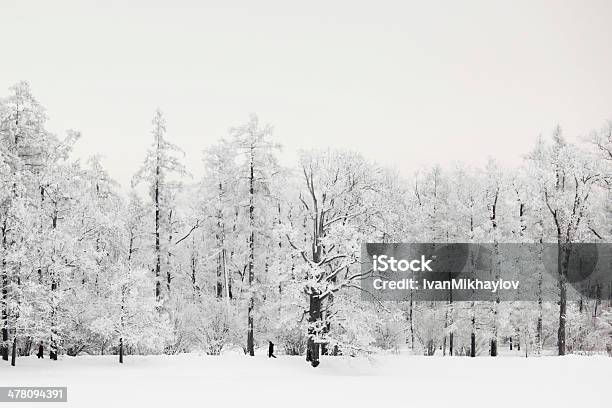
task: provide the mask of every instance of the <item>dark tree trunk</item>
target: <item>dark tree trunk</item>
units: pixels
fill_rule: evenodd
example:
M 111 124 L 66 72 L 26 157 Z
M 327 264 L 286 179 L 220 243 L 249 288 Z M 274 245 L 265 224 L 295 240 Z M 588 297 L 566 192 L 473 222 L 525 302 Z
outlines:
M 227 295 L 228 285 L 226 274 L 225 255 L 225 224 L 223 220 L 223 214 L 220 209 L 217 214 L 217 224 L 218 232 L 216 236 L 217 245 L 220 251 L 217 257 L 217 277 L 216 292 L 217 298 L 222 298 L 225 290 L 226 298 L 230 297 Z M 223 187 L 221 183 L 219 183 L 219 198 L 220 202 L 223 192 Z
M 536 326 L 536 354 L 540 354 L 543 344 L 543 311 L 542 288 L 542 272 L 539 273 L 538 288 L 538 316 Z
M 119 340 L 119 363 L 123 364 L 123 357 L 124 351 L 123 344 L 123 340 L 121 337 Z
M 216 297 L 220 299 L 221 298 L 223 297 L 223 278 L 222 273 L 223 275 L 222 266 L 222 253 L 220 252 L 217 256 L 217 267 L 216 274 L 217 278 L 216 285 Z M 195 281 L 195 269 L 193 275 Z
M 191 278 L 192 288 L 194 291 L 194 296 L 197 292 L 196 271 L 196 265 L 197 263 L 196 252 L 192 253 L 191 262 Z
M 475 358 L 476 354 L 476 332 L 475 334 L 476 326 L 476 317 L 474 307 L 475 309 L 475 304 L 476 303 L 472 302 L 472 306 L 471 333 L 471 339 L 470 356 Z
M 0 352 L 3 360 L 8 361 L 9 350 L 8 341 L 8 315 L 7 311 L 8 305 L 8 275 L 6 269 L 6 261 L 4 258 L 1 265 L 2 269 L 2 303 L 3 305 L 1 313 L 2 321 L 2 344 L 0 344 Z M 6 220 L 4 220 L 2 231 L 2 245 L 6 250 Z
M 436 348 L 434 344 L 433 340 L 429 339 L 427 344 L 426 355 L 429 356 L 434 356 Z
M 247 352 L 250 356 L 254 356 L 254 323 L 253 316 L 254 300 L 252 295 L 248 306 L 248 319 L 247 317 L 248 322 L 247 343 Z
M 476 336 L 474 332 L 472 332 L 471 335 L 471 344 L 470 353 L 470 357 L 475 357 L 476 355 Z
M 312 326 L 318 321 L 320 320 L 321 314 L 321 301 L 318 293 L 312 293 L 309 298 L 310 302 L 309 319 L 311 326 L 308 331 L 309 336 L 307 346 L 307 361 L 309 361 L 313 367 L 317 367 L 320 362 L 320 344 L 313 339 L 317 334 Z
M 57 356 L 58 352 L 56 340 L 57 336 L 56 308 L 53 305 L 51 312 L 51 328 L 50 351 L 50 360 L 57 360 Z M 51 274 L 51 292 L 58 290 L 59 284 L 59 280 L 57 276 L 55 270 Z M 52 221 L 52 228 L 56 230 L 57 224 L 57 209 L 56 207 Z
M 49 349 L 49 356 L 51 360 L 57 360 L 57 347 L 55 341 L 56 340 L 51 339 Z
M 559 315 L 558 342 L 558 355 L 562 356 L 566 354 L 566 320 L 567 312 L 566 287 L 565 282 L 561 281 L 559 285 L 560 287 Z
M 496 231 L 498 226 L 497 213 L 497 206 L 499 195 L 499 187 L 497 187 L 494 196 L 493 202 L 490 206 L 490 218 L 494 239 L 493 251 L 495 266 L 495 280 L 499 279 L 499 273 L 500 267 L 499 262 L 499 244 L 498 244 L 495 231 Z M 490 343 L 490 354 L 493 358 L 498 355 L 497 347 L 498 325 L 498 308 L 500 301 L 498 294 L 493 306 L 493 337 Z
M 251 145 L 250 156 L 249 195 L 249 225 L 250 229 L 249 246 L 248 275 L 248 281 L 249 287 L 251 290 L 254 281 L 254 249 L 255 245 L 254 240 L 255 235 L 254 230 L 255 227 L 254 222 L 254 146 Z M 248 307 L 247 351 L 250 356 L 254 356 L 254 333 L 253 320 L 254 298 L 252 291 L 251 292 Z
M 446 314 L 445 323 L 445 328 L 453 324 L 454 313 L 453 302 L 453 293 L 452 288 L 448 290 L 449 300 L 449 307 Z M 453 354 L 453 333 L 454 332 L 450 331 L 449 336 L 449 355 L 452 356 Z M 446 337 L 445 339 L 444 350 L 444 354 L 446 354 Z M 449 281 L 452 277 L 449 272 L 448 277 Z
M 566 245 L 562 245 L 559 254 L 559 269 L 558 267 L 559 275 L 559 317 L 558 340 L 558 355 L 562 356 L 566 354 L 566 329 L 567 307 L 567 290 L 566 283 L 567 271 L 569 262 L 570 250 Z
M 155 290 L 156 300 L 158 303 L 161 299 L 161 284 L 160 280 L 161 270 L 160 237 L 160 211 L 159 182 L 160 170 L 159 165 L 156 168 L 156 176 L 157 178 L 155 184 L 155 249 L 156 253 L 155 276 Z
M 17 342 L 16 336 L 13 340 L 12 349 L 11 362 L 11 366 L 15 366 L 16 360 L 16 340 Z
M 413 304 L 413 295 L 412 290 L 411 288 L 410 295 L 409 311 L 410 329 L 410 333 L 411 349 L 414 353 L 414 334 L 413 309 L 414 309 Z
M 320 363 L 320 344 L 314 339 L 320 333 L 317 333 L 317 321 L 321 321 L 321 302 L 320 293 L 311 287 L 309 295 L 309 323 L 307 349 L 307 360 L 311 363 L 312 367 L 317 367 Z M 320 262 L 323 249 L 319 242 L 320 234 L 322 230 L 322 218 L 319 218 L 317 211 L 317 216 L 314 221 L 313 246 L 312 244 L 313 256 L 312 258 L 314 263 Z
M 0 345 L 0 349 L 2 356 L 2 360 L 8 361 L 8 353 L 9 355 L 8 349 L 9 351 L 8 344 L 8 331 L 5 327 L 2 330 L 2 340 L 3 342 L 1 346 Z
M 537 320 L 536 331 L 536 347 L 539 349 L 537 350 L 541 349 L 542 345 L 542 339 L 543 325 L 542 318 L 541 314 L 542 314 L 541 308 L 540 309 L 540 315 Z M 540 305 L 541 306 L 541 302 Z
M 31 351 L 33 343 L 33 341 L 32 337 L 27 337 L 24 347 L 21 354 L 19 354 L 23 356 L 27 356 L 31 355 Z
M 167 260 L 166 265 L 167 270 L 166 273 L 166 277 L 167 295 L 170 296 L 171 290 L 171 283 L 173 278 L 172 275 L 171 261 L 172 253 L 170 249 L 173 238 L 172 229 L 172 219 L 173 211 L 169 209 L 168 222 L 169 229 L 168 240 Z
M 492 340 L 491 338 L 490 349 L 490 355 L 493 357 L 497 356 L 497 339 L 493 338 Z

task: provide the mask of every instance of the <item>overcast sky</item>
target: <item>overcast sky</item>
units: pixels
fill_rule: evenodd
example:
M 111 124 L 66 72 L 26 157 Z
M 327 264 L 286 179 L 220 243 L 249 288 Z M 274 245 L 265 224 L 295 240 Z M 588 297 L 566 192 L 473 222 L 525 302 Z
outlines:
M 612 117 L 612 1 L 416 1 L 163 1 L 46 1 L 2 0 L 0 7 L 0 95 L 6 95 L 10 84 L 27 79 L 51 118 L 48 128 L 59 133 L 72 127 L 83 132 L 77 155 L 103 154 L 110 173 L 125 185 L 139 166 L 151 141 L 150 122 L 156 106 L 166 112 L 169 138 L 187 152 L 186 163 L 198 176 L 202 149 L 227 133 L 229 127 L 244 122 L 252 111 L 275 126 L 275 138 L 284 145 L 283 162 L 291 163 L 298 148 L 345 147 L 358 150 L 370 157 L 398 167 L 408 175 L 422 163 L 448 164 L 457 159 L 478 165 L 492 155 L 505 164 L 516 163 L 521 154 L 529 150 L 538 134 L 548 134 L 558 122 L 570 138 L 584 134 Z

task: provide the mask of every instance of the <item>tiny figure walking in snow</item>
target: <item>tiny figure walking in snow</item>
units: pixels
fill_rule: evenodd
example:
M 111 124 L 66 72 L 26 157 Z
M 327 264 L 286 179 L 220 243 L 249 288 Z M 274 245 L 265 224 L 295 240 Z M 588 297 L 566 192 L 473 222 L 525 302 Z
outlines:
M 276 356 L 274 354 L 274 342 L 273 344 L 270 340 L 269 342 L 268 357 L 271 358 L 276 358 Z
M 43 342 L 41 341 L 39 345 L 37 356 L 40 360 L 40 358 L 44 358 L 44 351 Z

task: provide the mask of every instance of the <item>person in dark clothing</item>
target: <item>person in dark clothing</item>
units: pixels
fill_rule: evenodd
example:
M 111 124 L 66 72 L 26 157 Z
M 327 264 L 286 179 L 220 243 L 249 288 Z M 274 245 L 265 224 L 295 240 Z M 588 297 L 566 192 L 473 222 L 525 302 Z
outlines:
M 44 351 L 43 342 L 41 341 L 39 345 L 37 356 L 40 360 L 40 358 L 44 358 Z
M 268 357 L 271 358 L 276 358 L 276 356 L 274 354 L 274 342 L 273 344 L 270 340 L 269 342 Z

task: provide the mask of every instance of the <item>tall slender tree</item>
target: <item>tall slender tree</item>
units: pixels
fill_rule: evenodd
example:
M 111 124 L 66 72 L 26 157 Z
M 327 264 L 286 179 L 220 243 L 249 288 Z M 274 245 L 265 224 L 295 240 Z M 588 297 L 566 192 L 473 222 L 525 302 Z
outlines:
M 166 235 L 171 227 L 166 220 L 170 220 L 172 208 L 172 193 L 179 185 L 180 177 L 187 174 L 186 170 L 179 157 L 184 154 L 181 149 L 167 140 L 166 135 L 166 122 L 162 112 L 158 109 L 155 113 L 152 122 L 152 130 L 153 142 L 147 153 L 143 165 L 135 175 L 132 182 L 133 186 L 143 183 L 147 185 L 153 203 L 154 213 L 154 264 L 153 268 L 155 279 L 155 295 L 158 302 L 162 302 L 162 279 L 163 281 L 162 270 L 163 256 L 162 237 Z M 166 280 L 169 289 L 171 282 L 170 271 L 167 271 Z
M 232 140 L 239 152 L 239 169 L 242 188 L 246 196 L 247 241 L 248 245 L 246 265 L 246 274 L 248 289 L 247 324 L 247 331 L 246 352 L 253 357 L 255 351 L 254 326 L 255 292 L 254 286 L 256 278 L 256 247 L 265 247 L 258 244 L 256 240 L 263 237 L 263 226 L 270 224 L 265 222 L 267 207 L 266 202 L 270 202 L 273 194 L 270 188 L 272 180 L 278 173 L 278 167 L 275 152 L 281 147 L 270 140 L 273 128 L 269 125 L 260 125 L 257 115 L 251 115 L 248 122 L 240 126 L 231 129 Z

